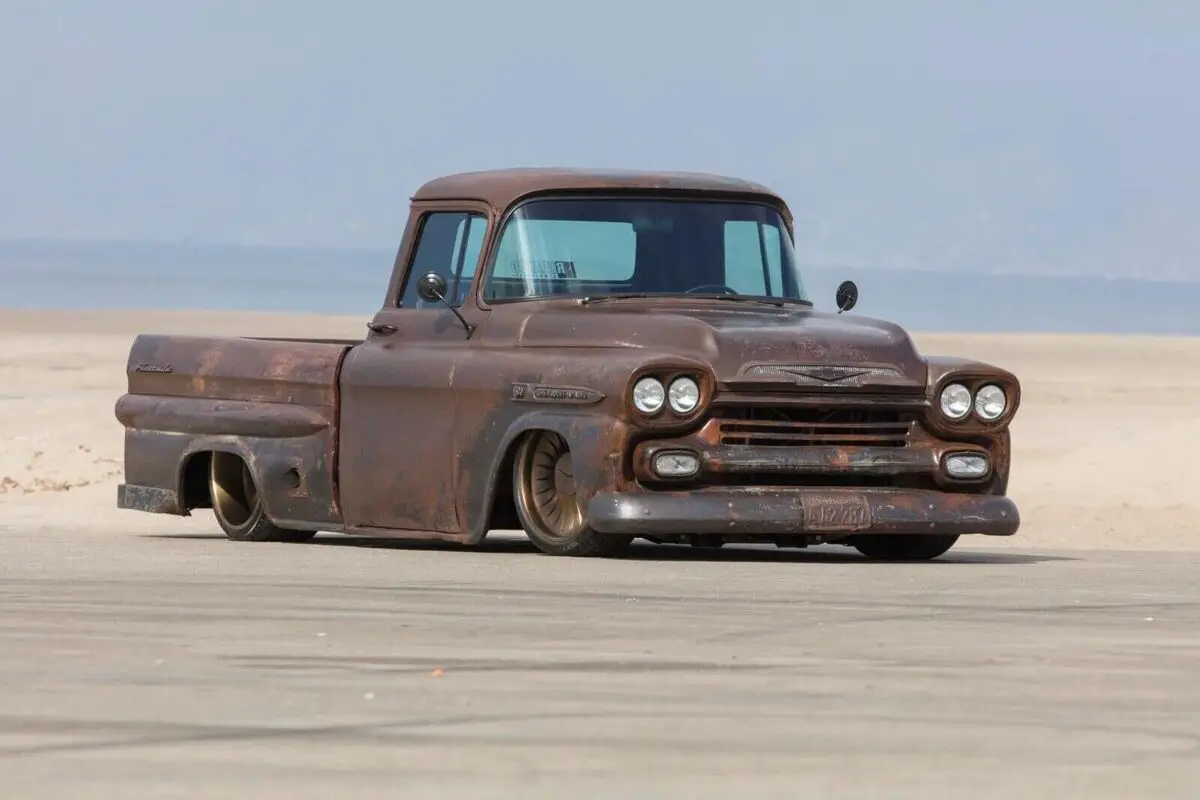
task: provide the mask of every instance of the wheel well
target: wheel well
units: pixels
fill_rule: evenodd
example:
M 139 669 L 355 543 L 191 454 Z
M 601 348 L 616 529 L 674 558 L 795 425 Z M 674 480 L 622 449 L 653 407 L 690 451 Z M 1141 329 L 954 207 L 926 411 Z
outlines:
M 212 454 L 208 452 L 196 452 L 187 457 L 182 469 L 180 507 L 185 510 L 197 508 L 212 508 L 212 501 L 209 483 L 209 477 Z
M 514 504 L 512 474 L 517 453 L 522 443 L 529 437 L 540 431 L 530 430 L 519 435 L 510 443 L 498 465 L 497 473 L 494 477 L 491 507 L 486 523 L 485 530 L 517 530 L 522 527 Z

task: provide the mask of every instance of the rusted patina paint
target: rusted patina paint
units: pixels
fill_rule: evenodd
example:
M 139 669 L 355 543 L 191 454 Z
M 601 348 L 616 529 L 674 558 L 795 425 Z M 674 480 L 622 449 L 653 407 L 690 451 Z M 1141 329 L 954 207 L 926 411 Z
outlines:
M 128 388 L 114 410 L 125 431 L 125 481 L 118 493 L 119 506 L 146 512 L 185 515 L 210 503 L 200 469 L 211 451 L 238 453 L 250 467 L 269 517 L 279 526 L 477 543 L 492 529 L 519 525 L 513 509 L 513 456 L 525 437 L 540 430 L 561 434 L 571 450 L 576 496 L 595 530 L 668 541 L 699 535 L 727 540 L 805 543 L 843 539 L 858 533 L 952 532 L 1011 535 L 1020 523 L 1015 506 L 1005 495 L 1011 466 L 1010 423 L 1020 403 L 1020 381 L 1005 369 L 966 359 L 922 356 L 906 331 L 892 323 L 795 307 L 731 307 L 678 296 L 584 306 L 570 297 L 487 305 L 480 296 L 481 266 L 459 311 L 472 333 L 446 307 L 402 308 L 399 303 L 424 215 L 433 211 L 475 211 L 488 222 L 479 263 L 485 265 L 496 247 L 498 224 L 515 205 L 537 194 L 585 194 L 617 190 L 683 197 L 733 198 L 773 206 L 791 229 L 791 213 L 783 199 L 760 184 L 721 176 L 600 170 L 516 169 L 443 176 L 416 191 L 382 301 L 362 340 L 142 335 L 131 346 L 127 367 Z M 630 406 L 631 385 L 642 375 L 672 376 L 685 373 L 696 377 L 702 400 L 691 415 L 644 418 Z M 1000 420 L 951 422 L 937 411 L 937 393 L 951 380 L 1004 386 L 1010 403 Z M 682 449 L 697 454 L 699 473 L 679 480 L 658 478 L 650 465 L 657 452 Z M 988 454 L 992 469 L 979 480 L 951 480 L 941 468 L 947 455 L 960 452 Z
M 197 468 L 211 451 L 235 452 L 249 462 L 260 485 L 260 494 L 271 518 L 282 526 L 301 527 L 310 524 L 336 529 L 341 525 L 333 475 L 337 436 L 337 376 L 341 361 L 356 342 L 329 340 L 316 341 L 155 335 L 146 334 L 135 338 L 128 361 L 128 392 L 116 401 L 115 415 L 125 428 L 125 484 L 118 505 L 159 513 L 188 515 L 193 508 L 208 507 L 207 486 L 195 474 L 189 483 L 189 468 Z M 146 503 L 141 497 L 172 492 L 173 502 Z

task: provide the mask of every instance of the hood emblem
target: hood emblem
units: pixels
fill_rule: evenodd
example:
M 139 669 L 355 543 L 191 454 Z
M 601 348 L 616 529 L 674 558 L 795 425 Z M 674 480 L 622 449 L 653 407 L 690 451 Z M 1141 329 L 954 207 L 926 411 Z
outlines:
M 813 384 L 827 384 L 845 381 L 852 384 L 861 384 L 866 379 L 884 377 L 898 377 L 902 374 L 896 369 L 888 367 L 868 367 L 845 365 L 798 365 L 761 364 L 748 367 L 744 372 L 745 376 L 761 377 L 790 378 L 800 383 Z
M 833 382 L 855 378 L 867 374 L 870 370 L 825 366 L 815 366 L 813 367 L 797 367 L 783 368 L 783 372 L 806 378 L 827 382 Z

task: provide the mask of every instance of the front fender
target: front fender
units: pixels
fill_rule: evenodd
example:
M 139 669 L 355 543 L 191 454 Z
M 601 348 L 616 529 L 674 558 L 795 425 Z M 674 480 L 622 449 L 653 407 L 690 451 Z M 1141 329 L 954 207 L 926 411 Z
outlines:
M 929 412 L 926 417 L 926 424 L 935 434 L 948 438 L 966 437 L 970 439 L 977 437 L 990 437 L 1008 428 L 1020 407 L 1022 391 L 1021 383 L 1016 375 L 1010 371 L 988 363 L 964 358 L 931 356 L 924 359 L 927 365 L 927 377 L 926 392 Z M 973 392 L 984 384 L 995 383 L 1003 388 L 1008 398 L 1007 408 L 1000 418 L 994 422 L 985 423 L 970 416 L 960 422 L 949 422 L 938 413 L 938 396 L 943 387 L 952 380 L 963 383 Z
M 951 375 L 962 376 L 967 379 L 974 378 L 990 378 L 1008 384 L 1016 390 L 1019 400 L 1020 382 L 1016 375 L 1010 371 L 996 365 L 967 358 L 944 356 L 924 356 L 927 367 L 927 390 L 932 398 L 944 380 Z
M 530 432 L 542 430 L 555 432 L 563 436 L 571 450 L 577 492 L 583 506 L 598 492 L 609 491 L 625 482 L 622 465 L 622 453 L 630 435 L 629 425 L 619 419 L 599 413 L 572 413 L 542 410 L 534 410 L 516 417 L 506 428 L 485 463 L 486 480 L 475 480 L 466 456 L 460 456 L 459 471 L 468 490 L 464 502 L 464 531 L 468 544 L 478 543 L 486 535 L 490 512 L 495 500 L 498 486 L 510 487 L 507 476 L 522 438 Z M 470 496 L 470 486 L 480 487 L 475 497 Z

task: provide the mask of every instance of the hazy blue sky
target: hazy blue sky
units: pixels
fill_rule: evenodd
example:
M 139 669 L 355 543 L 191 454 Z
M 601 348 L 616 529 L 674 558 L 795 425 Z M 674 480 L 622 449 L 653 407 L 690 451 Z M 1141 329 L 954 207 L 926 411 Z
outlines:
M 270 0 L 0 0 L 0 235 L 395 246 L 411 190 L 437 173 L 510 165 L 562 164 L 710 170 L 755 178 L 784 193 L 799 217 L 800 254 L 815 263 L 1200 278 L 1200 2 L 915 2 L 729 2 L 666 0 L 419 2 Z

